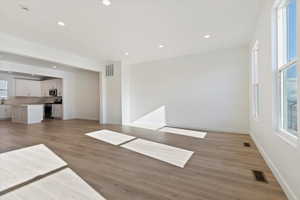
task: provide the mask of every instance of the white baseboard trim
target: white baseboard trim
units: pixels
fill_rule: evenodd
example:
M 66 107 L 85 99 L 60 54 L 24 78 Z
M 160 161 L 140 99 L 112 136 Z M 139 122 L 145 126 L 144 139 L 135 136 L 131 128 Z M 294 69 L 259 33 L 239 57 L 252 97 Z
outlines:
M 263 147 L 258 141 L 254 135 L 250 133 L 251 138 L 253 139 L 259 151 L 265 160 L 268 166 L 269 166 L 275 177 L 281 186 L 283 190 L 287 196 L 289 200 L 298 200 L 298 199 L 295 194 L 290 187 L 276 166 L 272 161 L 266 152 Z
M 221 133 L 236 134 L 249 135 L 249 131 L 243 131 L 224 129 L 214 129 L 200 128 L 196 128 L 180 126 L 176 126 L 167 124 L 166 126 L 169 127 L 183 129 L 198 131 L 207 132 L 209 133 L 210 132 L 218 133 L 223 134 Z
M 122 125 L 129 126 L 130 126 L 134 127 L 147 129 L 154 130 L 158 130 L 166 126 L 166 124 L 159 124 L 143 123 L 126 123 Z
M 69 119 L 62 119 L 65 120 L 80 120 L 93 121 L 99 121 L 99 119 L 89 118 L 73 118 Z

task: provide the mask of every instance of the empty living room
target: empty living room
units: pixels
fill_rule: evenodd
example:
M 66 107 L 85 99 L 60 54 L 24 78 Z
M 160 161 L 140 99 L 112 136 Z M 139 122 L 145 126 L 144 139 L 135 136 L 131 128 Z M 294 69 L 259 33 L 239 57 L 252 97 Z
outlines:
M 127 0 L 1 0 L 0 5 L 0 200 L 300 200 L 300 108 L 297 103 L 300 98 L 300 61 L 300 0 Z

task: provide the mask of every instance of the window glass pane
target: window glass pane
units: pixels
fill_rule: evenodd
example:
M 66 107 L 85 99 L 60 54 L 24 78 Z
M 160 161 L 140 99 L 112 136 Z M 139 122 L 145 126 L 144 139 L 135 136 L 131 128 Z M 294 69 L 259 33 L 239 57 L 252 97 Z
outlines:
M 287 60 L 286 51 L 286 11 L 285 7 L 279 7 L 277 11 L 277 50 L 278 58 L 277 56 L 278 62 L 278 68 L 288 63 L 285 61 Z
M 8 88 L 8 81 L 4 80 L 0 80 L 0 89 L 2 89 L 7 90 Z
M 0 90 L 0 98 L 7 98 L 8 97 L 8 93 L 7 90 Z
M 297 87 L 297 72 L 296 65 L 294 65 L 283 71 L 283 79 L 282 84 L 283 82 L 282 89 L 283 87 L 282 96 L 282 115 L 283 129 L 284 129 L 291 133 L 295 135 L 297 135 Z
M 296 18 L 297 20 L 297 14 L 296 12 L 297 8 L 296 4 L 296 0 L 291 0 L 290 3 L 287 8 L 287 22 L 287 35 L 288 39 L 287 43 L 288 48 L 287 46 L 288 53 L 287 51 L 288 61 L 289 62 L 296 59 L 297 54 L 296 49 L 296 36 L 297 32 L 296 27 L 297 29 L 297 23 Z

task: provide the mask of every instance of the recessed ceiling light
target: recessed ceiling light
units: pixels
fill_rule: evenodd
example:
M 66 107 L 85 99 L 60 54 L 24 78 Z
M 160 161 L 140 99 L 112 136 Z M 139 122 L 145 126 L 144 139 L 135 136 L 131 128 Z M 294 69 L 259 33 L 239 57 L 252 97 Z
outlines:
M 106 6 L 110 6 L 111 5 L 111 1 L 109 0 L 102 0 L 102 4 Z
M 164 48 L 165 46 L 161 44 L 157 47 L 160 48 Z
M 31 10 L 26 6 L 21 4 L 19 5 L 21 9 L 28 12 L 29 11 Z
M 58 66 L 53 66 L 54 69 L 58 68 L 56 67 Z
M 65 26 L 65 23 L 61 21 L 60 20 L 57 24 L 60 26 Z
M 206 39 L 208 39 L 212 37 L 210 36 L 212 35 L 208 34 L 203 37 Z
M 127 56 L 130 54 L 127 52 L 124 54 Z

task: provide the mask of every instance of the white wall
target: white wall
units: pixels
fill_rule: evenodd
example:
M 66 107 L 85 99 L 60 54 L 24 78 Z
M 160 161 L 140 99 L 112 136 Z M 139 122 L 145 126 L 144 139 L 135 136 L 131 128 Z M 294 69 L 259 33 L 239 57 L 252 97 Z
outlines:
M 248 133 L 249 127 L 248 101 L 249 97 L 248 84 L 248 47 L 222 50 L 201 55 L 184 56 L 171 59 L 133 65 L 122 67 L 128 71 L 121 77 L 126 80 L 123 87 L 123 117 L 128 117 L 122 121 L 125 123 L 132 122 L 164 106 L 166 111 L 166 122 L 168 126 L 180 127 L 242 133 Z
M 90 72 L 86 72 L 74 73 L 75 79 L 76 79 L 75 84 L 75 118 L 82 119 L 97 120 L 101 119 L 99 118 L 100 102 L 100 96 L 99 77 L 99 73 L 97 72 Z
M 122 120 L 122 124 L 128 124 L 131 122 L 130 119 L 130 65 L 126 65 L 125 63 L 122 63 L 121 70 L 121 106 Z
M 103 102 L 104 116 L 103 123 L 112 124 L 121 124 L 122 122 L 122 100 L 121 93 L 122 85 L 121 87 L 122 82 L 121 75 L 122 74 L 121 67 L 121 62 L 114 62 L 114 72 L 114 76 L 108 77 L 105 76 L 105 72 L 101 74 L 103 75 L 100 77 L 104 80 L 102 81 L 103 95 Z
M 50 68 L 42 67 L 27 65 L 5 61 L 0 62 L 0 71 L 9 71 L 47 76 L 61 78 L 63 79 L 63 99 L 64 119 L 72 119 L 76 118 L 83 119 L 90 119 L 99 120 L 99 95 L 100 91 L 99 86 L 99 77 L 98 72 L 89 72 L 81 70 L 70 72 Z
M 274 77 L 272 65 L 272 31 L 271 33 L 272 18 L 271 13 L 274 0 L 266 0 L 264 8 L 258 22 L 252 44 L 257 40 L 259 41 L 259 56 L 258 63 L 260 86 L 260 115 L 257 122 L 250 114 L 250 129 L 251 135 L 255 141 L 265 159 L 290 199 L 295 200 L 300 199 L 300 144 L 298 139 L 298 145 L 295 146 L 291 145 L 281 137 L 281 134 L 276 131 L 275 127 L 274 116 L 276 116 L 274 111 L 275 105 L 274 98 L 275 90 L 273 82 L 274 81 Z M 300 6 L 298 1 L 298 15 L 300 12 Z M 298 50 L 300 49 L 299 40 L 298 41 Z M 298 73 L 300 70 L 300 65 L 298 65 Z M 300 27 L 299 20 L 298 21 L 298 28 Z

